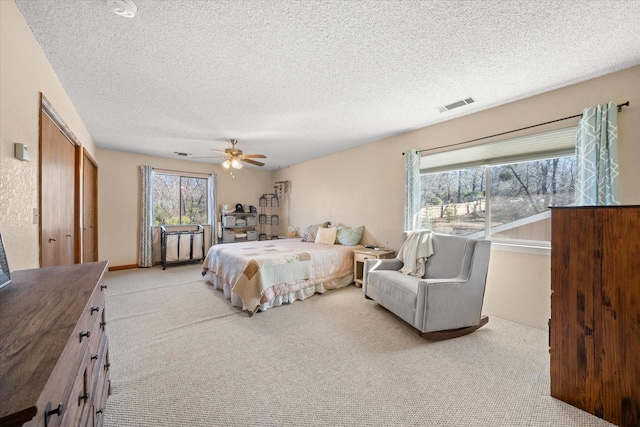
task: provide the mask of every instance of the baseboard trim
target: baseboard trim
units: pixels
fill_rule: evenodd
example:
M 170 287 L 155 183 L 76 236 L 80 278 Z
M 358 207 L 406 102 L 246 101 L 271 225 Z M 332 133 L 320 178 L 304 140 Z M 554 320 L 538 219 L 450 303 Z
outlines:
M 138 268 L 138 265 L 136 264 L 129 264 L 131 265 L 112 266 L 109 267 L 109 271 L 115 271 L 129 269 Z

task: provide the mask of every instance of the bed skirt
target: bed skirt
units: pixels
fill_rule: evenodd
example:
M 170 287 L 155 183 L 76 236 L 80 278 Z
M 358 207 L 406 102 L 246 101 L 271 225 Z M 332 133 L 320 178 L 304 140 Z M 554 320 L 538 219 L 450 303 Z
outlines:
M 345 287 L 353 283 L 353 274 L 349 274 L 343 277 L 324 281 L 315 285 L 311 284 L 306 280 L 290 283 L 284 283 L 266 289 L 258 307 L 258 311 L 265 311 L 270 308 L 277 307 L 286 303 L 292 303 L 297 300 L 303 300 L 312 296 L 317 293 L 321 294 L 329 290 Z M 232 305 L 246 310 L 240 297 L 232 292 L 232 286 L 223 278 L 213 274 L 209 271 L 205 277 L 215 288 L 223 291 L 225 297 L 230 300 Z

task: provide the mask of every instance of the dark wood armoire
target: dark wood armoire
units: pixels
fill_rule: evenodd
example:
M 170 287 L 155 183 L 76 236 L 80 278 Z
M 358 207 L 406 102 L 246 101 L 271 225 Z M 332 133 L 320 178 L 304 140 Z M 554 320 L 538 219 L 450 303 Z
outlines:
M 552 207 L 550 356 L 551 396 L 620 426 L 640 426 L 640 206 L 605 206 L 601 207 Z

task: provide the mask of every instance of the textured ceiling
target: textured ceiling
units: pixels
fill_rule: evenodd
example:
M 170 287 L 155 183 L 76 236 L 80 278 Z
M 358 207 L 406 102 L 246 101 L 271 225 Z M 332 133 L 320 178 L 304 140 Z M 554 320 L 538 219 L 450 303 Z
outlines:
M 276 169 L 509 102 L 640 64 L 640 0 L 612 1 L 487 1 L 279 0 L 263 1 L 133 0 L 139 9 L 132 20 L 112 13 L 105 0 L 15 0 L 98 147 L 168 157 L 175 151 L 190 153 L 195 157 L 212 155 L 210 149 L 225 149 L 227 138 L 236 138 L 243 152 L 267 154 L 265 169 Z M 449 112 L 439 113 L 438 107 L 472 96 L 477 102 Z

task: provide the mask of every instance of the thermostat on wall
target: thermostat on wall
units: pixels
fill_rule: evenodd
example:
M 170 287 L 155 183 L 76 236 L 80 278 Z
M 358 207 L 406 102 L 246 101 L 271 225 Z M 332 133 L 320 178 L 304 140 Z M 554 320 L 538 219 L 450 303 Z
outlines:
M 28 148 L 26 145 L 20 143 L 16 143 L 14 144 L 15 148 L 15 157 L 20 160 L 25 161 L 30 161 L 30 156 Z

